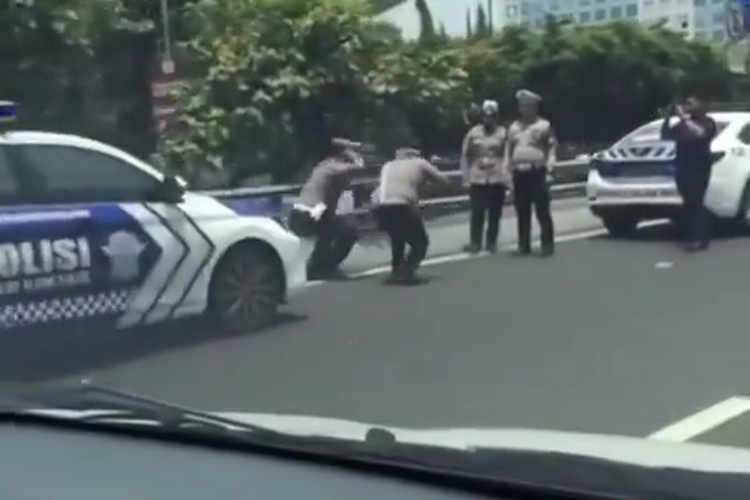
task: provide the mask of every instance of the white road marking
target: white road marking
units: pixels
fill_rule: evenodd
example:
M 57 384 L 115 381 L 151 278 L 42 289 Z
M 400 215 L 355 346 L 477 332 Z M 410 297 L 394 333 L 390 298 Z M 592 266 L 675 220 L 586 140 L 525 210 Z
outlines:
M 472 254 L 465 252 L 464 251 L 426 259 L 422 262 L 421 267 L 427 267 L 488 257 L 490 254 L 486 252 L 481 252 L 478 254 Z M 555 243 L 561 243 L 586 239 L 606 235 L 607 231 L 603 228 L 594 230 L 582 231 L 555 237 Z M 355 279 L 374 276 L 387 273 L 392 270 L 389 265 L 375 267 L 367 270 L 351 274 L 349 277 Z M 639 228 L 643 228 L 659 226 L 665 224 L 668 219 L 648 221 L 639 224 Z M 328 283 L 328 281 L 322 280 L 314 280 L 309 282 L 304 286 L 309 287 L 313 287 Z M 514 242 L 502 246 L 501 249 L 506 251 L 511 250 L 515 247 L 516 243 Z
M 743 415 L 750 410 L 750 398 L 736 396 L 727 399 L 695 413 L 650 434 L 647 439 L 670 442 L 686 442 Z
M 489 256 L 488 252 L 481 252 L 478 254 L 472 254 L 464 252 L 460 252 L 426 259 L 422 262 L 421 267 L 426 267 L 481 258 Z M 596 229 L 594 230 L 582 231 L 555 237 L 555 243 L 561 243 L 586 239 L 606 235 L 607 231 L 604 229 Z M 350 275 L 350 277 L 355 278 L 369 277 L 390 272 L 392 268 L 389 265 L 385 266 L 381 266 Z M 639 228 L 653 227 L 664 224 L 667 220 L 654 220 L 639 224 Z M 501 246 L 503 250 L 511 250 L 516 246 L 515 242 Z
M 661 261 L 656 263 L 654 267 L 657 269 L 668 269 L 674 266 L 674 262 Z

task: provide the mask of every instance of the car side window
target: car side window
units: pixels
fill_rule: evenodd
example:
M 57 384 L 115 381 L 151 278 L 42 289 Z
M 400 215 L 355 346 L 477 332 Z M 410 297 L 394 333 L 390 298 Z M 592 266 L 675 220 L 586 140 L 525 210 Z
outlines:
M 19 180 L 16 176 L 14 171 L 11 166 L 10 159 L 7 155 L 7 147 L 0 145 L 0 206 L 23 203 L 22 189 Z
M 118 158 L 100 152 L 67 145 L 28 144 L 20 146 L 26 166 L 33 172 L 37 201 L 43 203 L 66 203 L 147 201 L 151 199 L 158 185 L 158 180 L 134 166 Z
M 750 145 L 750 123 L 746 124 L 745 124 L 738 134 L 738 138 L 742 143 L 746 145 Z

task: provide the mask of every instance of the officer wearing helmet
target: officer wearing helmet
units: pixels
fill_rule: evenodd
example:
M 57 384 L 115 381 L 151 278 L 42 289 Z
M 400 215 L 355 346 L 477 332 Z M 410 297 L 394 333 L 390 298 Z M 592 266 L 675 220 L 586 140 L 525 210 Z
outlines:
M 355 172 L 364 168 L 364 163 L 359 151 L 361 144 L 342 138 L 334 138 L 331 142 L 328 154 L 312 171 L 300 193 L 298 201 L 294 206 L 289 217 L 290 229 L 302 236 L 317 236 L 316 246 L 310 258 L 310 273 L 312 278 L 330 278 L 339 275 L 338 265 L 348 256 L 358 239 L 358 229 L 336 212 L 339 200 L 344 191 L 350 187 L 350 182 Z
M 397 284 L 418 284 L 423 281 L 416 275 L 418 269 L 428 250 L 429 240 L 422 216 L 419 210 L 419 194 L 424 185 L 429 183 L 448 184 L 448 180 L 438 169 L 422 156 L 419 150 L 412 148 L 403 148 L 396 151 L 395 158 L 382 166 L 378 187 L 373 195 L 375 217 L 379 229 L 388 235 L 391 243 L 392 269 L 387 282 Z M 409 249 L 408 255 L 406 251 L 407 245 Z
M 541 96 L 524 88 L 515 94 L 518 105 L 518 118 L 511 123 L 508 132 L 508 138 L 505 153 L 506 162 L 511 172 L 513 180 L 514 202 L 517 216 L 518 244 L 518 251 L 521 256 L 531 254 L 531 217 L 534 210 L 540 229 L 542 256 L 551 256 L 554 252 L 554 230 L 551 209 L 550 184 L 556 159 L 557 140 L 553 129 L 549 121 L 539 115 L 539 104 L 542 100 Z
M 470 229 L 469 242 L 464 249 L 471 253 L 476 253 L 482 249 L 483 239 L 486 250 L 492 253 L 497 251 L 500 221 L 508 188 L 510 184 L 510 177 L 505 164 L 504 153 L 507 133 L 506 128 L 499 124 L 499 104 L 493 100 L 485 100 L 481 106 L 480 123 L 472 126 L 467 133 L 463 141 L 461 159 L 461 168 L 464 185 L 469 190 L 470 210 Z

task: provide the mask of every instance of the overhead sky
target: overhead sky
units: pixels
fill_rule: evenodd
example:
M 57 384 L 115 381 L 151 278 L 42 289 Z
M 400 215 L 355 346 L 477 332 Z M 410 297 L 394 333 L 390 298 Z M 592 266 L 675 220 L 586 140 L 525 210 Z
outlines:
M 466 17 L 467 9 L 475 10 L 480 0 L 425 0 L 434 20 L 436 27 L 442 24 L 449 35 L 460 36 L 465 35 Z M 379 15 L 378 17 L 400 27 L 405 38 L 415 38 L 419 35 L 420 27 L 419 17 L 416 9 L 414 0 L 407 0 L 399 5 Z M 486 0 L 482 0 L 481 4 L 486 4 Z

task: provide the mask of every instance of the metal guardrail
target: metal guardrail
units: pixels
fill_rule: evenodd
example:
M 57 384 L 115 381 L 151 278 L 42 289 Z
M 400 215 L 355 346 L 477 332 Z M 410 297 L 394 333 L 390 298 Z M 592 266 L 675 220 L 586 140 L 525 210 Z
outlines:
M 274 185 L 260 187 L 201 191 L 202 193 L 213 197 L 226 199 L 247 198 L 272 198 L 277 197 L 290 199 L 298 195 L 302 187 L 301 185 Z M 588 172 L 589 164 L 589 159 L 578 159 L 558 162 L 554 170 L 554 185 L 565 184 L 584 181 Z M 437 205 L 443 203 L 450 203 L 452 199 L 459 197 L 466 197 L 465 189 L 462 184 L 462 172 L 456 171 L 444 172 L 452 181 L 449 186 L 439 189 L 432 190 L 423 199 L 427 205 Z M 352 205 L 351 209 L 346 211 L 355 211 L 360 207 L 366 205 L 370 198 L 371 193 L 377 184 L 378 178 L 366 178 L 353 181 L 351 190 Z
M 433 190 L 424 194 L 420 203 L 425 220 L 430 220 L 462 212 L 469 208 L 469 197 L 463 184 L 461 171 L 444 172 L 452 181 L 448 186 Z M 352 188 L 344 194 L 337 210 L 338 213 L 349 218 L 351 223 L 357 227 L 362 234 L 376 232 L 375 222 L 371 212 L 371 195 L 378 182 L 378 178 L 364 178 L 352 181 Z M 554 198 L 581 196 L 585 191 L 585 182 L 589 168 L 589 158 L 558 162 L 554 170 L 551 190 Z M 210 190 L 201 192 L 213 197 L 227 199 L 271 198 L 273 205 L 282 206 L 291 204 L 300 192 L 302 185 L 256 187 L 227 190 Z

